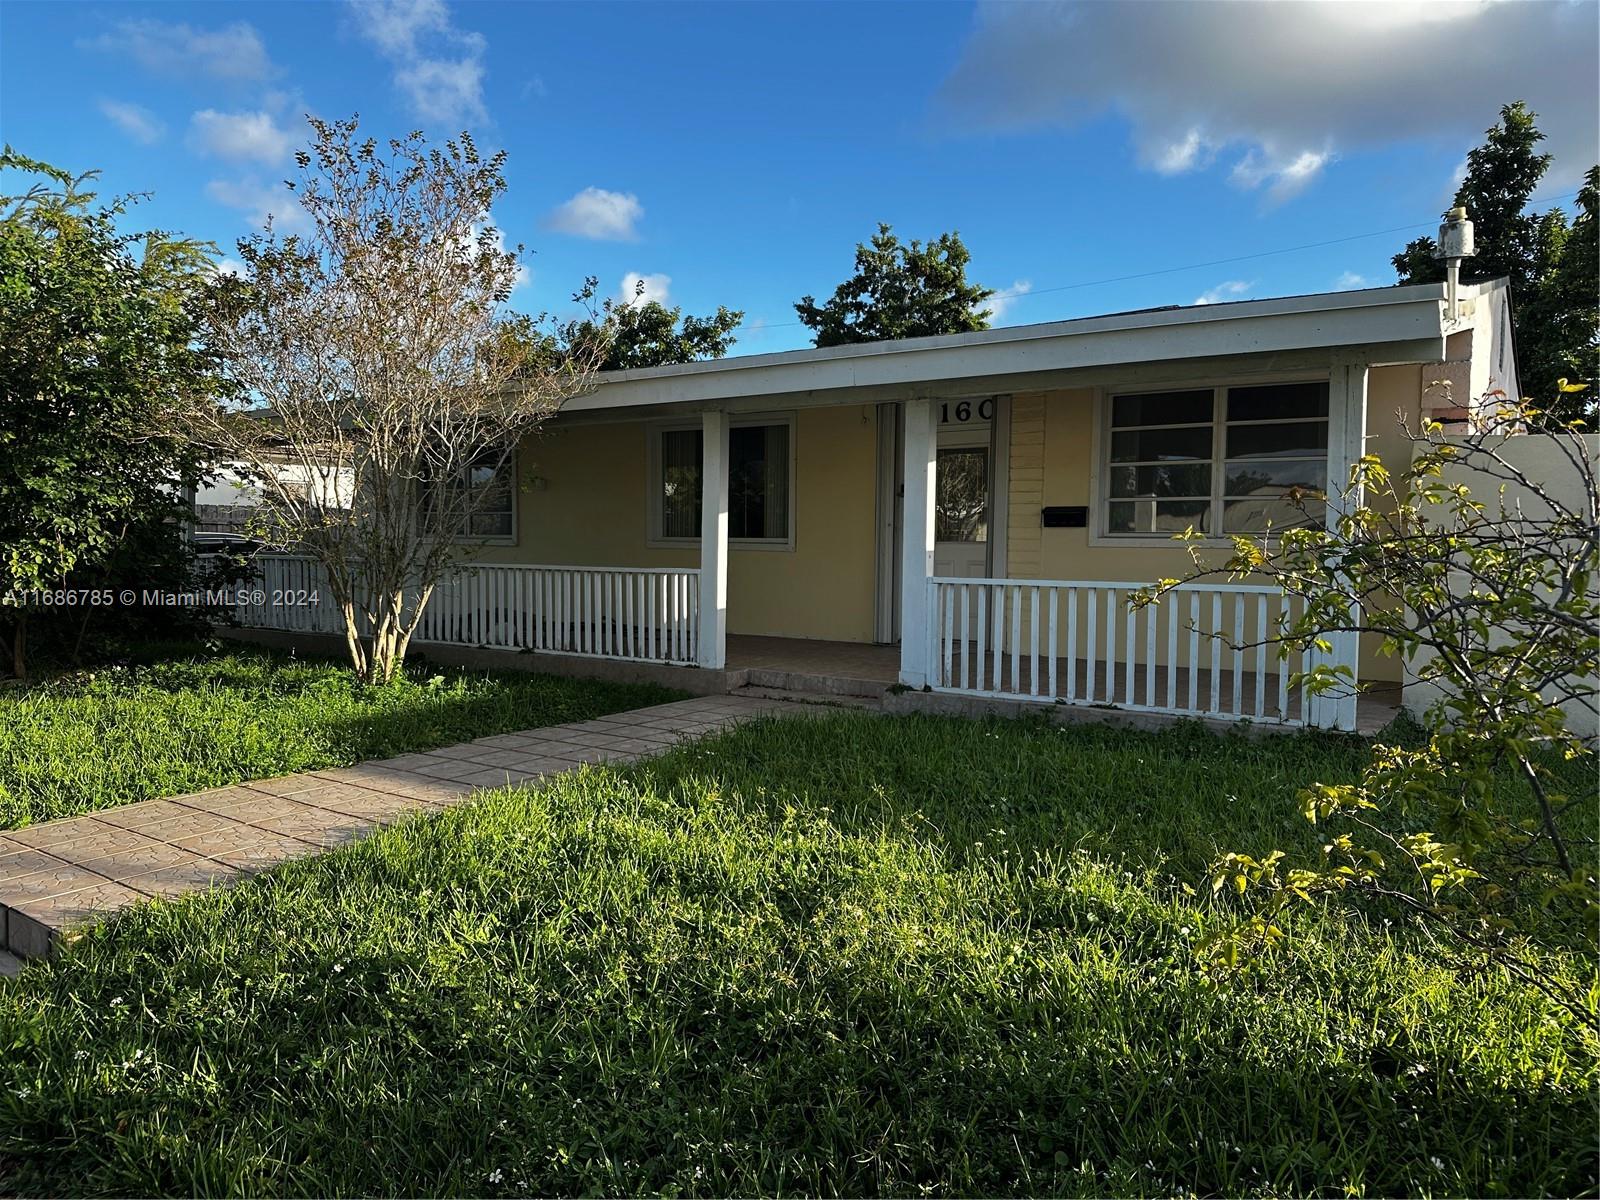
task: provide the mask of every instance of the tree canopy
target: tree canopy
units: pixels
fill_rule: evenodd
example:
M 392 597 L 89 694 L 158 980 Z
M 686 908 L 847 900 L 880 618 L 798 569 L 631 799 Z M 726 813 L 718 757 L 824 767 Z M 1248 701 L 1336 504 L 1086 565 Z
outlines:
M 501 532 L 490 520 L 514 496 L 517 449 L 524 436 L 590 383 L 583 355 L 566 353 L 557 361 L 530 361 L 530 322 L 504 309 L 517 277 L 517 257 L 490 222 L 491 208 L 506 192 L 503 152 L 483 159 L 468 133 L 432 148 L 420 132 L 382 144 L 358 134 L 357 121 L 309 119 L 314 144 L 297 155 L 299 177 L 294 186 L 309 232 L 282 237 L 271 226 L 238 244 L 241 278 L 219 281 L 207 331 L 243 391 L 263 406 L 258 420 L 214 404 L 192 405 L 185 416 L 194 435 L 243 468 L 260 495 L 263 519 L 317 560 L 343 622 L 352 665 L 366 682 L 387 683 L 402 660 L 435 587 L 484 535 Z
M 854 274 L 837 287 L 828 302 L 819 306 L 809 294 L 795 306 L 801 322 L 813 331 L 815 346 L 822 347 L 893 339 L 977 331 L 988 328 L 990 311 L 982 307 L 995 291 L 967 281 L 965 272 L 971 257 L 957 232 L 946 232 L 933 241 L 901 243 L 888 224 L 880 224 L 870 243 L 856 245 Z
M 743 319 L 744 313 L 719 306 L 715 314 L 706 317 L 684 316 L 681 307 L 668 308 L 655 300 L 646 301 L 638 294 L 629 303 L 608 302 L 599 314 L 566 324 L 558 340 L 571 348 L 587 348 L 602 371 L 661 366 L 723 357 L 735 342 L 732 332 Z
M 1571 417 L 1594 404 L 1600 325 L 1595 286 L 1600 267 L 1595 220 L 1600 201 L 1600 169 L 1591 168 L 1578 198 L 1576 219 L 1570 224 L 1560 207 L 1539 213 L 1528 210 L 1529 199 L 1551 165 L 1551 155 L 1537 151 L 1544 136 L 1537 128 L 1537 115 L 1520 101 L 1502 107 L 1499 122 L 1486 132 L 1485 141 L 1468 154 L 1466 172 L 1452 204 L 1466 207 L 1475 227 L 1476 256 L 1463 264 L 1463 278 L 1470 281 L 1507 277 L 1510 282 L 1520 378 L 1524 394 L 1550 406 L 1558 417 Z M 1401 284 L 1443 281 L 1445 272 L 1434 237 L 1414 239 L 1392 260 Z M 1586 392 L 1561 392 L 1560 379 L 1590 384 Z
M 132 201 L 99 202 L 84 186 L 95 174 L 75 175 L 5 148 L 0 169 L 36 180 L 27 190 L 0 198 L 0 613 L 10 614 L 14 670 L 25 673 L 24 634 L 30 616 L 42 612 L 36 593 L 63 588 L 74 573 L 105 565 L 137 529 L 155 524 L 174 532 L 183 509 L 182 485 L 198 477 L 200 466 L 193 446 L 172 432 L 164 414 L 175 396 L 214 402 L 221 389 L 219 373 L 200 336 L 197 301 L 213 272 L 207 246 L 158 232 L 122 233 L 117 226 Z

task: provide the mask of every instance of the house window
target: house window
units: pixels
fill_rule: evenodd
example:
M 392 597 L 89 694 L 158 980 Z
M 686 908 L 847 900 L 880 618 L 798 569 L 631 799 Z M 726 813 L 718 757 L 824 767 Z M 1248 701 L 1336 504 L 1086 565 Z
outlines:
M 511 460 L 499 465 L 492 460 L 459 470 L 442 485 L 449 493 L 449 500 L 441 514 L 434 511 L 438 485 L 425 485 L 423 497 L 423 528 L 454 525 L 470 509 L 466 528 L 460 536 L 470 539 L 485 538 L 510 541 L 515 535 L 515 488 L 513 484 L 514 464 Z
M 1116 537 L 1170 537 L 1189 528 L 1213 537 L 1312 523 L 1322 520 L 1327 467 L 1328 383 L 1319 381 L 1112 395 L 1110 400 L 1106 458 L 1105 532 Z
M 497 468 L 491 464 L 469 467 L 463 473 L 461 482 L 473 507 L 470 523 L 470 536 L 508 539 L 514 536 L 514 489 L 512 480 L 513 468 L 509 462 Z
M 702 435 L 698 429 L 664 430 L 661 435 L 659 494 L 661 514 L 658 536 L 664 539 L 697 539 L 700 532 L 700 501 L 702 486 Z
M 792 538 L 792 423 L 787 421 L 735 424 L 729 430 L 729 538 L 734 541 L 773 545 L 788 544 Z M 702 431 L 697 428 L 669 428 L 656 431 L 652 540 L 669 542 L 697 540 L 700 534 L 703 457 Z

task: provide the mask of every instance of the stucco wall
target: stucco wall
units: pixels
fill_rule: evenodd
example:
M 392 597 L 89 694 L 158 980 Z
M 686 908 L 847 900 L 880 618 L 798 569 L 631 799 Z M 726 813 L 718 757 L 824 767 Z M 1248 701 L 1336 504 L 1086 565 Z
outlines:
M 798 411 L 795 423 L 795 545 L 793 549 L 729 549 L 729 632 L 871 642 L 874 618 L 876 410 L 871 405 Z M 647 424 L 640 422 L 580 425 L 555 422 L 523 444 L 520 450 L 516 544 L 485 547 L 479 556 L 486 561 L 568 565 L 647 566 L 697 566 L 698 548 L 647 546 L 648 464 Z

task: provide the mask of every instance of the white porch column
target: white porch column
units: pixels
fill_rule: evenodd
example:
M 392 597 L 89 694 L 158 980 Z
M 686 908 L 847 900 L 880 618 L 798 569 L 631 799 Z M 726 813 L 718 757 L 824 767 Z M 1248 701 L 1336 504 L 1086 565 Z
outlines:
M 698 666 L 710 669 L 723 669 L 726 663 L 726 647 L 729 513 L 729 428 L 727 414 L 721 411 L 707 411 L 702 414 L 703 444 L 701 514 L 701 548 L 698 643 Z
M 1367 419 L 1368 366 L 1363 362 L 1336 361 L 1330 374 L 1327 472 L 1328 528 L 1333 529 L 1340 517 L 1365 501 L 1361 490 L 1349 491 L 1351 470 L 1364 454 Z M 1353 691 L 1348 694 L 1327 695 L 1309 699 L 1308 723 L 1318 727 L 1354 732 L 1357 727 L 1357 697 Z M 1350 667 L 1353 683 L 1359 680 L 1359 635 L 1351 631 L 1330 635 L 1331 653 L 1311 652 L 1310 661 Z M 1351 614 L 1353 623 L 1360 616 L 1359 609 Z
M 921 688 L 929 684 L 932 676 L 928 579 L 934 570 L 937 439 L 937 407 L 931 400 L 921 399 L 904 403 L 904 482 L 901 572 L 901 665 L 899 682 L 909 687 Z

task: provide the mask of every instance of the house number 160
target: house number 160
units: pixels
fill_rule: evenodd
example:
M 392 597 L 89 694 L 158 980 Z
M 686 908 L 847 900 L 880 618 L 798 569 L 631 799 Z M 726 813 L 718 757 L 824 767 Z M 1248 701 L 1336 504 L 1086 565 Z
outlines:
M 991 421 L 994 413 L 994 398 L 990 397 L 979 401 L 975 407 L 972 401 L 965 400 L 952 403 L 948 401 L 941 403 L 940 424 L 965 423 L 973 421 L 975 416 L 978 421 Z

